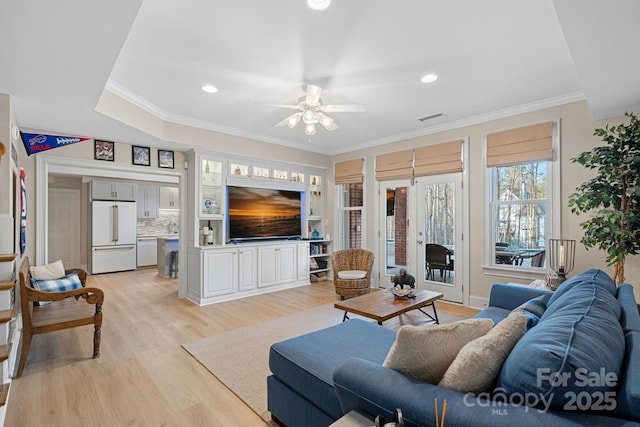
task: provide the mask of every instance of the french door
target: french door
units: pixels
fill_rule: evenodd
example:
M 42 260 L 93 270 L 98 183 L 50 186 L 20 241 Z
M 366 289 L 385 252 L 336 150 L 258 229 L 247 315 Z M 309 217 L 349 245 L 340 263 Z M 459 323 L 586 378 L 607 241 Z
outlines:
M 421 273 L 416 279 L 417 287 L 443 293 L 444 299 L 455 302 L 463 302 L 463 269 L 466 264 L 462 238 L 463 199 L 462 194 L 462 174 L 456 174 L 436 175 L 417 178 L 415 184 L 417 196 L 416 240 L 417 258 Z
M 463 198 L 462 193 L 462 174 L 449 174 L 416 178 L 412 186 L 410 180 L 380 181 L 380 239 L 381 245 L 379 249 L 382 259 L 380 263 L 380 286 L 389 287 L 393 276 L 403 268 L 416 278 L 416 288 L 442 292 L 446 301 L 463 302 L 463 274 L 466 263 L 462 237 Z

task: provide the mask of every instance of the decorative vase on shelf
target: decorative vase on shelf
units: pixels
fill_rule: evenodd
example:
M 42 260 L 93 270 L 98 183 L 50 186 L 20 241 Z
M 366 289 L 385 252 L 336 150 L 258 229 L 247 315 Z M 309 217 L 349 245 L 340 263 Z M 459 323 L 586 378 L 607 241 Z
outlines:
M 311 235 L 312 237 L 312 239 L 318 239 L 320 238 L 320 234 L 317 229 L 314 228 L 314 229 Z

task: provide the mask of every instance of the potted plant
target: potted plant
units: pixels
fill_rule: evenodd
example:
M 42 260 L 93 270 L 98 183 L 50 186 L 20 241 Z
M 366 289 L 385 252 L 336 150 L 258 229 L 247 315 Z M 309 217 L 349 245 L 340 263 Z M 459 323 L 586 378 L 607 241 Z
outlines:
M 569 198 L 569 203 L 572 213 L 578 214 L 592 212 L 593 216 L 579 225 L 586 231 L 581 241 L 587 249 L 596 247 L 607 252 L 606 263 L 614 266 L 613 280 L 617 285 L 624 281 L 624 263 L 627 256 L 637 254 L 640 249 L 640 120 L 632 113 L 626 113 L 630 123 L 596 129 L 593 135 L 600 136 L 605 144 L 594 148 L 590 151 L 582 153 L 571 161 L 596 171 L 595 177 L 581 184 Z

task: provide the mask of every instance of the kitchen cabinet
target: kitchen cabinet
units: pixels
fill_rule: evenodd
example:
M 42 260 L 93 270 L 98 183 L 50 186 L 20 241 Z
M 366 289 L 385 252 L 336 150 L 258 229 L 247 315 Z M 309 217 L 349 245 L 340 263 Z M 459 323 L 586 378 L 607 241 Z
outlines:
M 159 235 L 157 238 L 157 264 L 158 274 L 167 278 L 171 277 L 171 252 L 179 250 L 179 235 Z
M 154 266 L 157 264 L 157 238 L 153 236 L 138 236 L 137 239 L 137 267 Z
M 179 209 L 179 189 L 172 187 L 159 187 L 159 209 Z
M 258 287 L 265 287 L 294 281 L 297 279 L 296 272 L 296 253 L 297 255 L 296 245 L 282 245 L 271 247 L 262 247 L 258 249 L 258 268 L 259 276 Z
M 137 203 L 137 218 L 158 218 L 158 209 L 159 187 L 138 185 L 136 201 Z
M 113 182 L 93 180 L 91 183 L 91 196 L 92 200 L 108 200 L 131 201 L 136 201 L 136 184 L 123 182 Z

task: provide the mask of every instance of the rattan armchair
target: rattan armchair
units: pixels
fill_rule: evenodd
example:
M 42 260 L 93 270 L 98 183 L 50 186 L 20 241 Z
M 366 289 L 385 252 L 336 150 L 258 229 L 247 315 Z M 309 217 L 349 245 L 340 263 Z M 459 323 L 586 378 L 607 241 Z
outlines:
M 374 256 L 373 252 L 363 249 L 344 249 L 334 252 L 331 256 L 331 262 L 336 292 L 343 300 L 347 297 L 351 297 L 368 293 L 370 292 L 370 281 L 372 268 L 374 260 Z M 354 270 L 362 271 L 366 273 L 363 278 L 353 279 L 344 279 L 339 277 L 341 272 Z

